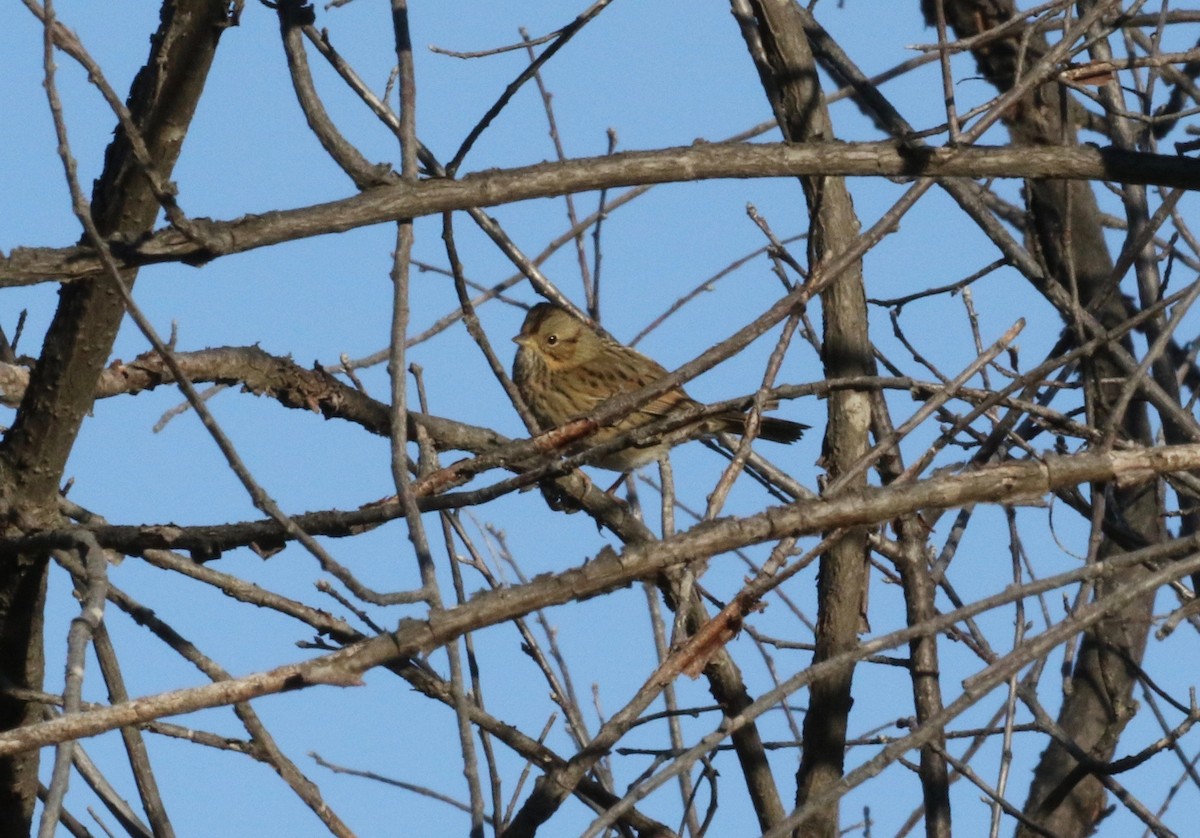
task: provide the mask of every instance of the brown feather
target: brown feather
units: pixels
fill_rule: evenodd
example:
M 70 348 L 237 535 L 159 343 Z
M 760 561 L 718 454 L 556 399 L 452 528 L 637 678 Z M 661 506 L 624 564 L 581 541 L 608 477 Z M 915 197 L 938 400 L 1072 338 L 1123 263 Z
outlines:
M 513 380 L 539 423 L 547 429 L 586 415 L 609 398 L 645 387 L 669 374 L 665 368 L 633 348 L 619 344 L 556 305 L 542 302 L 531 309 L 514 341 L 520 345 L 514 362 Z M 589 440 L 594 445 L 679 411 L 702 406 L 678 387 L 661 394 L 609 427 L 599 428 Z M 631 447 L 602 458 L 596 465 L 625 472 L 655 459 L 666 450 L 666 444 L 653 444 L 642 447 Z M 771 417 L 763 417 L 758 436 L 771 442 L 790 443 L 799 439 L 808 425 Z M 721 431 L 744 434 L 745 413 L 730 411 L 697 423 L 697 437 Z

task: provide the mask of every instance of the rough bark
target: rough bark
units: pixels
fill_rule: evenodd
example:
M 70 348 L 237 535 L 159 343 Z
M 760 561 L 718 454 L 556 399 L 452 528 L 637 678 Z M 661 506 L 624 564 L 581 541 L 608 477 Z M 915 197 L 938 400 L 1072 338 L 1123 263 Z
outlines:
M 57 310 L 12 427 L 0 445 L 0 527 L 5 535 L 27 534 L 53 525 L 57 521 L 56 498 L 63 471 L 84 417 L 91 408 L 98 377 L 107 360 L 125 309 L 109 278 L 95 277 L 63 286 Z M 152 40 L 150 57 L 135 80 L 127 103 L 135 125 L 139 128 L 159 176 L 165 181 L 176 162 L 220 35 L 228 23 L 228 5 L 218 0 L 180 0 L 163 4 L 159 29 Z M 0 566 L 0 679 L 17 686 L 40 690 L 43 676 L 42 623 L 46 575 L 45 554 L 19 555 Z M 100 233 L 114 242 L 133 241 L 150 232 L 160 206 L 133 153 L 127 134 L 119 129 L 107 152 L 104 169 L 94 188 L 93 215 Z M 0 759 L 0 835 L 28 834 L 37 791 L 37 751 Z M 9 730 L 40 720 L 42 707 L 4 698 L 0 703 L 0 729 Z M 132 283 L 133 271 L 124 277 Z
M 1073 743 L 1099 762 L 1111 759 L 1122 730 L 1133 714 L 1132 690 L 1145 647 L 1154 596 L 1146 594 L 1084 634 L 1078 659 L 1057 721 Z M 1027 181 L 1027 209 L 1032 223 L 1030 239 L 1045 267 L 1047 280 L 1062 286 L 1107 328 L 1126 317 L 1111 257 L 1105 243 L 1095 194 L 1088 183 L 1057 180 Z M 1061 743 L 1053 741 L 1042 755 L 1023 812 L 1056 836 L 1090 835 L 1104 815 L 1106 795 L 1103 786 L 1071 756 Z M 1005 122 L 1017 146 L 1075 145 L 1077 140 L 1070 104 L 1059 84 L 1042 84 L 1007 112 Z M 1102 427 L 1114 420 L 1125 438 L 1153 445 L 1144 404 L 1136 400 L 1123 415 L 1113 415 L 1116 390 L 1104 382 L 1123 381 L 1125 372 L 1109 353 L 1098 353 L 1084 371 L 1091 425 Z M 1018 28 L 973 50 L 980 72 L 1000 91 L 1009 89 L 1022 70 L 1049 49 L 1043 36 Z M 1151 543 L 1163 539 L 1159 499 L 1154 485 L 1109 490 L 1106 513 Z M 979 34 L 1012 17 L 1017 8 L 1008 0 L 944 0 L 947 23 L 960 38 Z M 1097 584 L 1094 595 L 1097 600 L 1148 572 L 1140 566 Z M 1099 559 L 1121 552 L 1115 544 L 1105 540 L 1098 549 Z M 927 22 L 935 21 L 934 0 L 922 0 Z M 1065 312 L 1068 325 L 1081 339 L 1086 337 L 1077 321 Z M 1095 485 L 1092 502 L 1102 503 L 1107 487 Z M 1033 834 L 1022 826 L 1017 835 Z
M 833 130 L 818 81 L 815 62 L 797 8 L 784 0 L 752 0 L 753 24 L 742 22 L 768 98 L 786 139 L 794 144 L 833 140 Z M 818 582 L 818 619 L 814 662 L 820 662 L 856 646 L 867 582 L 866 529 L 852 527 L 820 559 Z M 834 785 L 842 776 L 854 667 L 847 666 L 812 684 L 803 729 L 803 752 L 797 776 L 797 807 Z M 867 328 L 865 296 L 860 261 L 820 294 L 824 328 L 822 356 L 826 378 L 873 374 L 874 368 Z M 810 222 L 808 256 L 811 270 L 847 248 L 860 229 L 844 179 L 832 177 L 801 177 Z M 871 400 L 864 391 L 846 390 L 830 395 L 823 461 L 831 480 L 835 480 L 867 451 Z M 835 803 L 811 813 L 804 829 L 805 835 L 838 836 L 839 808 Z M 846 489 L 865 484 L 865 474 Z

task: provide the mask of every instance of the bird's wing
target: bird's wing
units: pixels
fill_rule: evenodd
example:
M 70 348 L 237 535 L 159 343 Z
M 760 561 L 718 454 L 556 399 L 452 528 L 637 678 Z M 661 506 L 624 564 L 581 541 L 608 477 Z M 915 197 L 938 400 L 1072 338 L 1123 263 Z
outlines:
M 609 346 L 613 354 L 613 363 L 623 371 L 621 391 L 628 392 L 642 388 L 668 375 L 668 371 L 658 363 L 630 348 L 620 345 Z M 677 387 L 657 396 L 638 410 L 654 417 L 663 417 L 683 408 L 699 405 L 694 400 L 687 396 L 682 389 Z

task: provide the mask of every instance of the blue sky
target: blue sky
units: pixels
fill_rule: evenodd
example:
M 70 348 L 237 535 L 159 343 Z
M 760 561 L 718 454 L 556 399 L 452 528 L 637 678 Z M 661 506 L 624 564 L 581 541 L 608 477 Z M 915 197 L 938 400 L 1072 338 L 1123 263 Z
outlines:
M 616 2 L 551 61 L 544 73 L 568 156 L 603 154 L 610 126 L 626 151 L 721 139 L 771 117 L 755 73 L 725 4 Z M 134 295 L 162 334 L 177 328 L 180 350 L 255 344 L 307 366 L 369 355 L 388 342 L 394 228 L 383 225 L 218 259 L 202 268 L 163 264 L 142 270 Z M 345 197 L 354 190 L 307 129 L 291 91 L 273 12 L 248 2 L 241 26 L 226 33 L 175 176 L 186 213 L 220 219 Z M 254 703 L 286 752 L 320 785 L 331 806 L 361 835 L 462 835 L 467 819 L 441 803 L 318 768 L 306 753 L 466 798 L 451 713 L 424 700 L 388 673 L 371 673 L 363 689 L 322 688 Z M 603 321 L 612 334 L 628 340 L 680 295 L 764 242 L 744 211 L 752 203 L 781 236 L 804 230 L 803 197 L 794 180 L 663 185 L 611 215 L 604 226 Z M 158 434 L 151 427 L 182 398 L 167 390 L 97 403 L 68 466 L 73 499 L 118 523 L 207 523 L 260 517 L 193 415 L 178 416 Z M 387 442 L 348 425 L 227 390 L 209 403 L 257 478 L 288 512 L 353 507 L 392 494 Z M 464 62 L 423 48 L 476 50 L 513 42 L 521 25 L 535 36 L 563 26 L 579 9 L 552 2 L 412 4 L 420 137 L 443 161 L 526 60 L 521 51 Z M 41 84 L 41 30 L 33 15 L 11 3 L 0 16 L 0 147 L 0 246 L 66 245 L 78 240 Z M 151 736 L 148 741 L 177 833 L 324 835 L 320 825 L 268 768 L 241 757 Z M 238 606 L 209 589 L 127 558 L 110 577 L 236 676 L 306 657 L 311 631 L 264 611 Z M 636 588 L 549 612 L 594 732 L 593 683 L 605 714 L 620 708 L 652 668 L 644 593 Z M 868 295 L 885 298 L 955 281 L 997 258 L 992 246 L 935 189 L 865 261 Z M 758 259 L 729 276 L 640 345 L 671 369 L 748 322 L 780 294 L 768 262 Z M 460 325 L 409 353 L 423 367 L 432 412 L 519 436 L 521 423 Z M 471 511 L 472 527 L 496 526 L 528 575 L 575 566 L 614 540 L 583 516 L 548 515 L 537 491 Z M 914 55 L 909 45 L 936 40 L 913 4 L 829 0 L 818 7 L 822 22 L 866 73 L 878 72 Z M 62 0 L 56 12 L 81 38 L 122 96 L 143 60 L 158 14 L 154 3 L 112 5 Z M 553 707 L 514 630 L 502 626 L 476 637 L 490 712 L 529 731 L 539 730 Z M 1025 316 L 1020 357 L 1031 367 L 1055 344 L 1059 319 L 1013 272 L 999 271 L 972 288 L 985 345 Z M 463 171 L 524 165 L 553 158 L 540 101 L 528 85 L 479 141 Z M 318 24 L 378 92 L 395 59 L 387 10 L 362 1 L 318 14 Z M 204 678 L 113 608 L 108 618 L 133 696 L 202 683 Z M 98 174 L 115 119 L 76 66 L 58 56 L 69 134 L 85 186 Z M 412 587 L 417 575 L 404 529 L 398 522 L 356 539 L 327 542 L 336 557 L 380 590 Z M 909 305 L 900 320 L 922 351 L 952 376 L 975 356 L 961 299 Z M 1003 516 L 983 509 L 959 552 L 957 584 L 966 599 L 998 591 L 1010 579 Z M 309 555 L 291 548 L 267 561 L 237 550 L 212 566 L 343 615 L 345 609 L 312 590 L 321 573 Z M 1075 566 L 1087 534 L 1071 511 L 1022 510 L 1024 543 L 1042 576 Z M 372 161 L 398 161 L 396 142 L 310 53 L 319 88 L 334 119 Z M 868 665 L 850 724 L 856 736 L 913 712 L 904 671 Z M 893 834 L 920 797 L 914 776 L 895 767 L 845 800 L 844 823 L 869 805 L 879 834 Z M 562 201 L 541 200 L 490 210 L 520 247 L 533 254 L 567 226 Z M 776 334 L 688 386 L 696 397 L 713 401 L 754 390 Z M 21 351 L 35 355 L 58 298 L 53 284 L 5 290 L 0 323 L 10 337 L 19 311 L 29 311 Z M 758 447 L 813 488 L 825 403 L 806 398 L 784 406 L 780 414 L 817 427 L 794 448 Z M 883 89 L 912 124 L 925 127 L 943 120 L 937 68 L 930 65 Z M 76 611 L 65 575 L 53 572 L 47 635 L 48 689 L 59 689 L 66 628 Z M 467 276 L 487 286 L 512 274 L 513 268 L 462 215 L 456 224 Z M 673 456 L 682 499 L 699 509 L 724 462 L 695 443 Z M 452 284 L 438 273 L 413 273 L 413 331 L 420 331 L 457 305 Z M 729 761 L 722 770 L 720 835 L 751 834 L 737 768 Z M 903 185 L 860 178 L 850 186 L 865 228 L 898 198 Z M 492 302 L 479 312 L 488 335 L 508 363 L 523 311 Z M 135 798 L 115 733 L 84 743 L 131 800 Z M 898 589 L 875 579 L 871 603 L 873 628 L 885 633 L 904 618 Z M 960 113 L 992 94 L 967 59 L 954 62 Z M 974 835 L 987 816 L 976 791 L 961 783 L 954 788 L 957 826 Z M 797 340 L 779 380 L 799 384 L 821 378 L 820 361 Z M 573 299 L 582 300 L 574 251 L 564 247 L 543 268 Z M 415 258 L 444 266 L 439 219 L 418 219 Z M 839 139 L 879 138 L 851 102 L 831 109 Z M 735 592 L 746 567 L 726 555 L 705 579 L 719 596 Z M 775 602 L 763 617 L 763 631 L 807 642 L 811 636 Z M 245 735 L 228 709 L 174 720 L 235 737 Z M 1041 743 L 1018 742 L 1012 797 L 1021 800 Z M 944 667 L 949 690 L 981 664 L 946 642 Z M 730 646 L 759 691 L 769 680 L 745 634 Z M 913 369 L 893 338 L 885 310 L 871 311 L 875 340 Z M 1128 780 L 1153 805 L 1175 775 L 1168 771 Z M 573 801 L 556 817 L 554 834 L 573 834 L 591 818 Z M 785 801 L 791 799 L 795 752 L 771 752 Z M 813 618 L 813 569 L 793 579 L 789 592 Z M 148 347 L 129 325 L 119 336 L 113 358 L 130 359 Z M 735 492 L 728 513 L 747 512 L 766 500 L 748 485 Z M 959 728 L 983 724 L 1002 700 L 997 694 L 959 721 Z M 1011 637 L 1011 609 L 983 618 L 995 638 Z M 67 803 L 77 816 L 96 801 L 76 778 Z M 708 705 L 703 683 L 681 683 L 681 704 Z M 361 373 L 373 396 L 386 398 L 386 373 L 379 367 Z M 780 652 L 776 660 L 784 675 L 803 667 L 808 652 Z M 499 747 L 508 795 L 522 764 Z M 621 744 L 665 745 L 663 729 L 654 727 Z M 1177 636 L 1153 647 L 1150 661 L 1182 654 Z M 694 739 L 717 724 L 710 712 L 683 725 Z M 904 446 L 911 458 L 938 430 L 930 424 Z M 778 712 L 764 720 L 767 739 L 787 737 Z M 559 723 L 547 741 L 562 755 L 573 753 Z M 91 662 L 86 698 L 107 700 Z M 892 399 L 899 422 L 918 406 L 900 395 Z M 624 762 L 618 789 L 649 763 Z M 1133 823 L 1121 810 L 1106 827 L 1115 835 Z M 427 519 L 437 556 L 445 564 L 436 518 Z M 580 215 L 594 211 L 596 195 L 577 197 Z M 410 612 L 374 610 L 385 626 Z M 1154 730 L 1133 727 L 1130 742 L 1152 739 Z M 522 284 L 511 295 L 530 303 L 536 296 Z M 670 802 L 648 812 L 672 822 Z M 484 584 L 468 572 L 468 592 Z

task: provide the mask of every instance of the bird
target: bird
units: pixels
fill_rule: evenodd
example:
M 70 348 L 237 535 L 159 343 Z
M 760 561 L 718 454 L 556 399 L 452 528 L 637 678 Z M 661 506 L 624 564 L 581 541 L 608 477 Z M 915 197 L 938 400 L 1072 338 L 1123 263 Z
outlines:
M 514 362 L 513 381 L 525 402 L 545 430 L 587 415 L 607 399 L 642 388 L 668 375 L 664 367 L 635 349 L 617 342 L 557 304 L 542 302 L 530 309 L 518 334 L 513 339 L 519 346 Z M 590 435 L 589 444 L 600 444 L 679 411 L 703 407 L 678 386 L 662 393 L 624 417 Z M 662 440 L 638 446 L 632 445 L 599 458 L 593 465 L 625 474 L 660 458 L 671 446 Z M 735 408 L 698 420 L 688 439 L 723 432 L 744 434 L 746 414 Z M 758 437 L 778 443 L 794 443 L 810 426 L 778 418 L 763 417 Z

